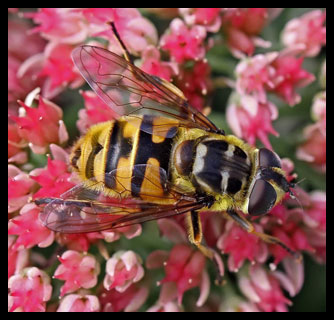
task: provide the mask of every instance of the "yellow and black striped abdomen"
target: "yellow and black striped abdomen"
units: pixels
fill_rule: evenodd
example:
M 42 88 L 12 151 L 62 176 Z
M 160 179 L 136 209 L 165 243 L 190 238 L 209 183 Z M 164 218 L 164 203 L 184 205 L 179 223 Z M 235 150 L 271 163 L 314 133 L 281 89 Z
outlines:
M 123 117 L 117 120 L 105 122 L 92 126 L 84 136 L 74 146 L 70 159 L 71 165 L 88 188 L 103 192 L 108 195 L 115 197 L 128 198 L 137 198 L 156 203 L 166 203 L 169 199 L 164 199 L 173 143 L 178 131 L 178 121 L 160 117 L 144 116 L 142 117 Z

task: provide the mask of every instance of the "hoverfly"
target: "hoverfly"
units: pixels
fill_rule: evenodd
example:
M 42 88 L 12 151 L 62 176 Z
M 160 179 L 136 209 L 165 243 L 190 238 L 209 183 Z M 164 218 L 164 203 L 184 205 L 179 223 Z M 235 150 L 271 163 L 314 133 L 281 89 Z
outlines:
M 215 251 L 202 244 L 202 234 L 200 216 L 200 211 L 216 211 L 233 220 L 245 230 L 258 236 L 266 242 L 280 245 L 294 256 L 299 257 L 298 253 L 293 251 L 277 238 L 256 231 L 246 216 L 259 216 L 267 213 L 281 200 L 287 191 L 292 195 L 293 185 L 287 181 L 278 156 L 273 152 L 265 148 L 258 149 L 247 144 L 233 135 L 226 135 L 199 111 L 191 107 L 181 91 L 169 82 L 143 72 L 131 62 L 130 56 L 118 34 L 115 26 L 111 23 L 115 35 L 124 50 L 125 59 L 103 48 L 86 45 L 76 48 L 72 55 L 75 64 L 87 82 L 102 100 L 119 115 L 119 119 L 93 125 L 74 145 L 70 158 L 71 167 L 79 176 L 81 183 L 57 199 L 51 198 L 38 199 L 35 203 L 46 205 L 40 217 L 45 226 L 55 231 L 66 233 L 78 233 L 99 231 L 127 226 L 152 220 L 184 214 L 190 242 L 197 246 L 200 251 L 211 260 L 215 260 Z

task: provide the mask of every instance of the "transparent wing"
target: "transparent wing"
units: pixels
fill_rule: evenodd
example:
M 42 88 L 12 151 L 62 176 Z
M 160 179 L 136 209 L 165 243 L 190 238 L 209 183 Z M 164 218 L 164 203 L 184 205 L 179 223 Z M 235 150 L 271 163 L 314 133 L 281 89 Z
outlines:
M 40 214 L 40 218 L 44 225 L 53 231 L 65 233 L 83 233 L 100 231 L 118 228 L 157 219 L 169 217 L 187 212 L 191 210 L 197 210 L 205 206 L 202 201 L 191 202 L 187 201 L 181 201 L 172 205 L 159 205 L 142 202 L 138 207 L 117 203 L 110 203 L 102 205 L 87 201 L 57 199 L 53 199 L 44 209 L 44 211 Z
M 127 61 L 123 58 L 105 49 L 92 46 L 84 45 L 74 49 L 72 55 L 73 61 L 87 82 L 106 104 L 112 108 L 115 112 L 121 116 L 126 115 L 164 115 L 179 120 L 183 126 L 200 128 L 212 132 L 222 132 L 210 120 L 197 110 L 191 107 L 180 91 L 171 84 L 157 77 L 151 76 L 144 72 Z
M 162 168 L 148 165 L 136 165 L 131 174 L 129 174 L 129 168 L 121 168 L 113 171 L 107 174 L 109 181 L 109 196 L 107 190 L 101 192 L 101 185 L 105 187 L 104 183 L 95 181 L 95 189 L 92 184 L 88 189 L 86 182 L 76 186 L 62 195 L 61 198 L 48 198 L 36 200 L 37 205 L 46 205 L 39 217 L 45 226 L 52 230 L 65 233 L 79 233 L 99 231 L 122 227 L 151 220 L 154 220 L 184 213 L 190 210 L 199 209 L 206 205 L 205 198 L 196 198 L 191 195 L 185 195 L 168 185 L 166 173 Z M 110 190 L 112 190 L 112 196 L 110 196 Z

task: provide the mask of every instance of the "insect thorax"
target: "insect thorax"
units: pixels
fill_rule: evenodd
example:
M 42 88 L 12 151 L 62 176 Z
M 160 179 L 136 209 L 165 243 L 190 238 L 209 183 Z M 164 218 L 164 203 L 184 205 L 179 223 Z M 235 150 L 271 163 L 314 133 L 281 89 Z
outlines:
M 199 138 L 182 141 L 175 149 L 174 154 L 174 164 L 179 174 L 188 178 L 193 184 L 197 193 L 207 193 L 215 195 L 228 195 L 233 197 L 239 193 L 245 193 L 253 172 L 252 157 L 251 148 L 243 143 L 238 139 L 232 136 L 212 135 L 209 134 Z

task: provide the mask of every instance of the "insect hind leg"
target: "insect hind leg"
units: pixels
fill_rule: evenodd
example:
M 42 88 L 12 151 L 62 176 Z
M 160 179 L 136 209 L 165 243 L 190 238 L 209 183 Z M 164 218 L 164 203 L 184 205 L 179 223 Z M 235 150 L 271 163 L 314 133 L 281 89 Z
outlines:
M 224 270 L 223 264 L 219 255 L 216 251 L 212 249 L 207 247 L 201 243 L 203 238 L 202 229 L 199 212 L 193 210 L 186 213 L 186 220 L 185 218 L 186 223 L 189 241 L 197 247 L 203 254 L 205 256 L 211 260 L 214 264 L 217 272 L 216 280 L 216 284 L 220 285 L 224 284 L 223 276 Z

